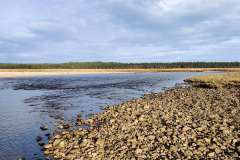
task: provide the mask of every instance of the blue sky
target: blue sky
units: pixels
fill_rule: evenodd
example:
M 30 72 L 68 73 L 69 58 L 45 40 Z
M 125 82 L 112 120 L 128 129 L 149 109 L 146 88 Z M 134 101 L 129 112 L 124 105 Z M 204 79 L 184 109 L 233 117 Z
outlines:
M 240 0 L 0 0 L 0 63 L 14 62 L 21 63 L 55 63 L 73 61 L 108 61 L 131 62 L 160 62 L 183 61 L 240 61 Z

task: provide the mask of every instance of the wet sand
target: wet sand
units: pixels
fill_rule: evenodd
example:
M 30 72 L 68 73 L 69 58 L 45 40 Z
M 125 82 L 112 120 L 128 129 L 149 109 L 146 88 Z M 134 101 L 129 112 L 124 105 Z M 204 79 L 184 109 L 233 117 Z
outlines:
M 174 69 L 0 69 L 0 78 L 6 78 L 25 77 L 45 76 L 52 76 L 71 75 L 91 74 L 101 74 L 120 73 L 130 73 L 149 72 L 199 72 L 216 71 L 220 71 L 233 72 L 240 71 L 240 68 L 191 68 L 187 68 L 181 69 L 178 68 Z

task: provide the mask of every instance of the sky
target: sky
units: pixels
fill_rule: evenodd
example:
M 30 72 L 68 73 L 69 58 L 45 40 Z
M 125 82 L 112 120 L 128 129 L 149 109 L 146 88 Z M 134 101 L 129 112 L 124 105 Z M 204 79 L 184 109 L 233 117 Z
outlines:
M 105 61 L 128 62 L 164 62 L 187 61 L 240 61 L 240 0 L 0 0 L 0 63 L 57 63 L 75 61 Z

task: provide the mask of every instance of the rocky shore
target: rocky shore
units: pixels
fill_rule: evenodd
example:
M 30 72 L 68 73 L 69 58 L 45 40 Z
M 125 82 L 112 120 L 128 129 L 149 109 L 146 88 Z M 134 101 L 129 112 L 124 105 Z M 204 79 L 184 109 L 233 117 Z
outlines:
M 44 153 L 48 156 L 54 159 L 77 159 L 81 160 L 90 159 L 181 159 L 240 159 L 240 88 L 235 86 L 230 87 L 210 88 L 205 88 L 193 86 L 183 86 L 170 89 L 161 93 L 148 94 L 140 99 L 131 100 L 127 102 L 114 106 L 107 107 L 104 111 L 84 121 L 79 115 L 76 121 L 77 129 L 72 130 L 68 130 L 55 134 L 50 140 L 48 144 L 44 146 Z

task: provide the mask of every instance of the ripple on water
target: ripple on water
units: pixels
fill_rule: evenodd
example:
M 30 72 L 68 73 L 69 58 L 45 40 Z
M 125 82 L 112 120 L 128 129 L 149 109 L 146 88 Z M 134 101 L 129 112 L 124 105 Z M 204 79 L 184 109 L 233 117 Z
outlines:
M 55 123 L 61 122 L 63 120 L 68 120 L 70 121 L 76 117 L 78 113 L 82 111 L 84 119 L 90 114 L 100 112 L 102 106 L 114 104 L 134 98 L 141 97 L 143 94 L 151 92 L 158 92 L 164 88 L 173 86 L 177 83 L 181 83 L 183 79 L 195 75 L 205 74 L 203 73 L 139 73 L 137 74 L 116 74 L 69 76 L 55 77 L 45 77 L 6 79 L 0 79 L 0 147 L 0 159 L 16 159 L 23 156 L 29 159 L 33 159 L 37 157 L 43 157 L 40 146 L 36 142 L 36 137 L 39 136 L 43 137 L 44 141 L 48 140 L 45 134 L 50 133 L 55 129 Z M 39 127 L 43 124 L 47 124 L 50 129 L 47 131 L 41 131 Z

